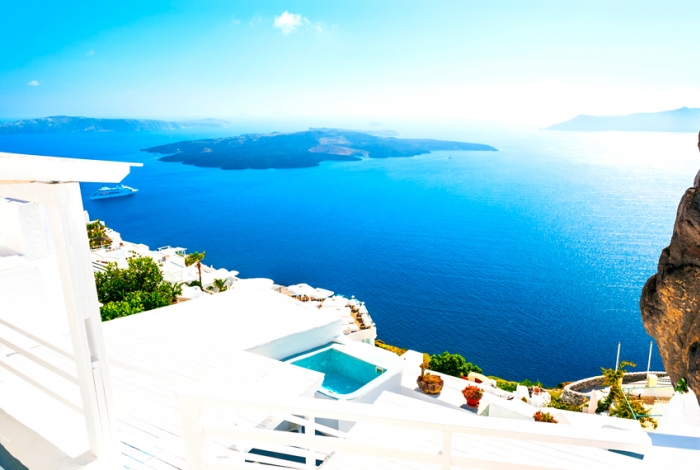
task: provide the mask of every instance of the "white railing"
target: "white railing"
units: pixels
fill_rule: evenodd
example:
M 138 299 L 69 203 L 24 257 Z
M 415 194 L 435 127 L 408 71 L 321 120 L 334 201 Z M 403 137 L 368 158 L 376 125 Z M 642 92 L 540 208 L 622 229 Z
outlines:
M 688 452 L 692 459 L 700 459 L 700 439 L 694 438 L 607 429 L 584 429 L 573 426 L 550 426 L 528 421 L 497 419 L 464 420 L 436 418 L 423 410 L 407 411 L 380 410 L 372 405 L 301 397 L 281 397 L 263 396 L 253 393 L 244 396 L 239 392 L 181 389 L 178 398 L 181 406 L 187 470 L 206 470 L 240 468 L 260 469 L 256 462 L 276 465 L 283 468 L 315 469 L 317 460 L 325 460 L 335 452 L 441 465 L 442 470 L 452 466 L 480 468 L 497 468 L 530 469 L 537 467 L 467 457 L 453 453 L 452 440 L 454 434 L 472 435 L 630 452 L 645 455 L 653 446 Z M 380 443 L 366 441 L 360 436 L 351 436 L 315 423 L 316 418 L 416 429 L 423 431 L 437 431 L 442 433 L 442 449 L 437 453 L 397 447 L 388 447 Z M 207 424 L 208 409 L 226 408 L 235 410 L 238 417 L 243 412 L 257 412 L 264 416 L 272 416 L 271 423 L 276 424 L 285 421 L 304 426 L 304 434 L 229 423 L 224 427 Z M 253 449 L 297 456 L 303 459 L 303 463 L 251 453 Z M 217 458 L 206 451 L 214 441 L 227 452 L 226 458 Z M 316 431 L 326 435 L 317 435 Z
M 26 358 L 48 371 L 79 387 L 79 380 L 77 375 L 72 374 L 36 354 L 28 349 L 18 345 L 5 337 L 0 336 L 0 351 L 5 347 Z M 19 370 L 8 362 L 5 354 L 0 354 L 0 366 L 31 385 L 80 414 L 83 415 L 83 408 L 72 401 L 68 398 L 57 393 L 52 389 Z M 0 325 L 1 325 L 30 340 L 70 360 L 69 364 L 75 364 L 74 356 L 70 353 L 32 334 L 5 320 L 0 319 Z

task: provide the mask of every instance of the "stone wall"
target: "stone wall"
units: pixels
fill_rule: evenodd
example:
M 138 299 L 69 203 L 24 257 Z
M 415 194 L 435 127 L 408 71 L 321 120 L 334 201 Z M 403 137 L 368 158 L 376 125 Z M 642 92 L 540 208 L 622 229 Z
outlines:
M 605 377 L 601 375 L 580 380 L 569 384 L 565 387 L 561 397 L 562 401 L 579 406 L 582 405 L 589 400 L 588 394 L 579 392 L 582 390 L 603 386 Z M 645 380 L 647 376 L 647 372 L 631 372 L 624 375 L 623 380 L 623 384 Z M 664 372 L 658 372 L 652 371 L 648 374 L 655 374 L 659 378 L 669 376 Z

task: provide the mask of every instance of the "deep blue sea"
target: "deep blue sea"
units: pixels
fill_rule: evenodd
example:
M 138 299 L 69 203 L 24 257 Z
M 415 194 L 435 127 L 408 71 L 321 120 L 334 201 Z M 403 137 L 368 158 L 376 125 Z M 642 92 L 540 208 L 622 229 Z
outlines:
M 206 253 L 207 263 L 240 271 L 240 277 L 266 277 L 286 285 L 303 282 L 364 300 L 377 325 L 379 337 L 389 343 L 430 353 L 459 352 L 491 374 L 515 380 L 530 378 L 552 384 L 598 374 L 601 366 L 614 367 L 618 340 L 622 342 L 622 357 L 646 368 L 649 340 L 640 321 L 638 302 L 644 281 L 655 272 L 660 251 L 670 240 L 678 200 L 692 181 L 700 162 L 694 134 L 646 133 L 577 133 L 540 131 L 513 133 L 451 133 L 452 138 L 495 145 L 501 152 L 441 152 L 410 158 L 370 159 L 359 162 L 328 162 L 310 169 L 226 171 L 159 162 L 157 156 L 138 151 L 144 147 L 197 137 L 232 135 L 255 128 L 223 131 L 201 132 L 0 136 L 0 151 L 143 162 L 143 168 L 135 168 L 124 182 L 140 190 L 135 197 L 100 201 L 87 199 L 98 185 L 83 185 L 84 203 L 92 218 L 103 219 L 126 239 L 152 246 L 177 245 Z M 652 369 L 663 367 L 655 347 Z M 424 132 L 421 137 L 443 137 Z

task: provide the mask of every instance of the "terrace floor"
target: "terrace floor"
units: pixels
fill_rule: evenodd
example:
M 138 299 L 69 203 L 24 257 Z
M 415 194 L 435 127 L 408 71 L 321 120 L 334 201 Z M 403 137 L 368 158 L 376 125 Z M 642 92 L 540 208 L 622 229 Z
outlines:
M 322 374 L 244 350 L 261 346 L 270 349 L 280 348 L 279 341 L 291 336 L 298 348 L 315 347 L 320 340 L 326 343 L 333 337 L 323 336 L 340 329 L 340 322 L 334 318 L 329 319 L 295 301 L 270 290 L 266 292 L 230 292 L 103 323 L 117 428 L 124 468 L 137 469 L 171 470 L 184 468 L 184 450 L 180 409 L 175 395 L 179 387 L 192 383 L 254 394 L 260 391 L 272 391 L 291 396 L 312 396 L 322 383 Z M 67 405 L 58 402 L 18 377 L 0 368 L 0 442 L 12 452 L 12 445 L 5 440 L 26 431 L 25 441 L 34 439 L 57 458 L 80 468 L 91 461 L 84 419 L 80 413 L 70 408 L 82 406 L 78 387 L 18 354 L 11 354 L 1 359 L 30 378 L 66 398 Z M 24 341 L 23 347 L 71 375 L 75 375 L 75 363 L 44 347 Z M 258 414 L 234 415 L 218 409 L 213 417 L 255 427 L 278 425 L 266 416 Z M 71 351 L 68 336 L 61 336 L 51 341 L 66 351 Z M 21 344 L 9 329 L 0 326 L 0 335 Z M 289 344 L 283 343 L 280 350 L 285 351 Z

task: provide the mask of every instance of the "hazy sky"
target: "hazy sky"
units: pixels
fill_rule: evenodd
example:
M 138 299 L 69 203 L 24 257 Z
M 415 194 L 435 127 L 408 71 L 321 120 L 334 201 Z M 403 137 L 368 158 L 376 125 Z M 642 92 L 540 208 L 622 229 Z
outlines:
M 700 107 L 700 1 L 677 2 L 607 1 L 600 2 L 408 1 L 192 1 L 122 0 L 118 2 L 39 2 L 25 1 L 4 2 L 0 15 L 0 118 L 25 118 L 59 114 L 101 117 L 144 117 L 157 118 L 271 116 L 348 117 L 364 119 L 475 120 L 514 122 L 537 127 L 572 118 L 578 114 L 612 114 L 671 109 L 683 106 Z

